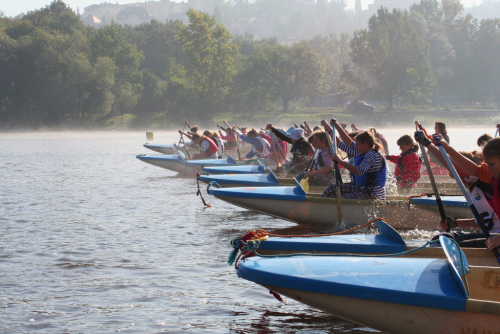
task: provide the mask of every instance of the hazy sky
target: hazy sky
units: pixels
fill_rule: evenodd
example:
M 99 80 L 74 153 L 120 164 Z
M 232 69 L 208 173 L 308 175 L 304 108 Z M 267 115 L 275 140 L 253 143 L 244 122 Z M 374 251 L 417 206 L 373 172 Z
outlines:
M 0 0 L 0 11 L 4 12 L 6 16 L 15 16 L 21 13 L 26 12 L 44 7 L 49 4 L 52 0 Z M 75 10 L 79 7 L 82 14 L 83 8 L 95 4 L 99 4 L 105 1 L 91 0 L 65 0 L 65 3 Z M 106 2 L 125 4 L 137 2 L 133 0 L 109 0 Z M 465 6 L 468 7 L 473 6 L 474 0 L 462 0 Z M 374 2 L 371 0 L 362 0 L 363 8 L 366 8 L 368 4 Z M 354 8 L 355 0 L 346 0 L 350 7 Z M 481 0 L 476 0 L 475 2 L 477 6 L 483 1 Z M 176 2 L 182 2 L 182 0 L 173 0 Z

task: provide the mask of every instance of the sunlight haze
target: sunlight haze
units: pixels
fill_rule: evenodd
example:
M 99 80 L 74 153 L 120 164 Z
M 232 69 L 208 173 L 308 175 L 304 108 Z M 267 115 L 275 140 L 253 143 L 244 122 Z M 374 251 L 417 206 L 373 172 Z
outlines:
M 50 1 L 46 0 L 11 1 L 7 1 L 3 0 L 0 9 L 6 16 L 13 17 L 26 12 L 44 7 L 50 3 Z M 103 1 L 89 0 L 68 0 L 63 1 L 76 11 L 78 7 L 81 13 L 83 13 L 83 8 L 95 4 L 101 4 Z M 466 0 L 467 1 L 462 1 L 465 7 L 470 7 L 474 5 L 478 5 L 482 3 L 482 1 Z M 135 3 L 131 0 L 115 0 L 109 2 L 115 3 L 124 4 Z M 368 4 L 373 2 L 369 0 L 362 0 L 363 9 L 367 9 Z M 355 0 L 347 0 L 348 8 L 354 8 Z M 175 2 L 184 2 L 179 0 L 172 0 Z M 142 2 L 141 0 L 136 2 Z

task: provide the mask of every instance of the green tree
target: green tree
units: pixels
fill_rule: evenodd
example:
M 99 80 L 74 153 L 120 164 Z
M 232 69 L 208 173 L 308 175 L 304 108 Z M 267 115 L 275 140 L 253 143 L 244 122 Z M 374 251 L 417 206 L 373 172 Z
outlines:
M 350 44 L 352 50 L 350 54 L 352 62 L 366 72 L 374 83 L 370 86 L 373 98 L 387 100 L 387 110 L 393 110 L 393 100 L 398 97 L 414 102 L 423 101 L 429 98 L 435 81 L 428 55 L 428 45 L 424 40 L 422 32 L 410 23 L 408 12 L 397 10 L 391 12 L 387 9 L 382 8 L 369 19 L 368 29 L 356 31 Z
M 237 45 L 231 41 L 231 36 L 222 24 L 218 24 L 213 16 L 190 9 L 187 13 L 189 20 L 188 25 L 179 25 L 178 38 L 183 50 L 183 65 L 185 72 L 185 87 L 190 97 L 190 104 L 200 118 L 210 119 L 216 111 L 224 108 L 223 102 L 235 73 L 235 61 L 238 55 Z
M 130 40 L 121 26 L 114 24 L 96 30 L 90 37 L 89 42 L 92 46 L 91 51 L 91 58 L 94 63 L 101 57 L 106 57 L 112 59 L 116 67 L 114 92 L 115 98 L 113 108 L 115 112 L 120 112 L 131 111 L 133 107 L 137 104 L 142 88 L 140 84 L 141 76 L 139 68 L 144 56 Z
M 250 61 L 251 66 L 247 70 L 249 80 L 247 84 L 248 89 L 257 101 L 258 96 L 269 98 L 278 99 L 282 101 L 284 111 L 288 111 L 290 102 L 294 99 L 301 98 L 312 100 L 325 91 L 328 87 L 328 80 L 326 63 L 317 50 L 311 47 L 305 42 L 300 42 L 291 47 L 282 45 L 270 45 L 258 48 Z

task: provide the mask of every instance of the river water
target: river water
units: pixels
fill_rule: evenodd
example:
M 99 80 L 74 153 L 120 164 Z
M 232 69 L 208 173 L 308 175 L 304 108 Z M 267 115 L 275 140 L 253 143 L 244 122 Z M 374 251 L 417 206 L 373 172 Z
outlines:
M 179 177 L 173 172 L 146 164 L 136 159 L 134 155 L 153 153 L 142 147 L 145 140 L 145 132 L 50 132 L 46 133 L 0 133 L 0 265 L 2 276 L 0 283 L 0 333 L 109 333 L 113 332 L 138 333 L 372 333 L 377 331 L 336 318 L 294 301 L 284 305 L 273 298 L 266 289 L 238 278 L 233 268 L 225 263 L 230 250 L 229 241 L 252 228 L 261 228 L 282 233 L 308 233 L 316 231 L 233 206 L 205 195 L 206 199 L 213 207 L 205 209 L 196 194 L 195 177 Z M 491 129 L 473 128 L 450 131 L 451 141 L 459 149 L 474 149 L 476 137 Z M 402 134 L 413 132 L 409 129 L 388 129 L 383 132 L 390 142 L 391 153 L 397 153 L 396 139 Z M 174 132 L 154 132 L 158 142 L 170 143 L 178 138 Z M 415 238 L 428 238 L 428 232 L 409 232 Z

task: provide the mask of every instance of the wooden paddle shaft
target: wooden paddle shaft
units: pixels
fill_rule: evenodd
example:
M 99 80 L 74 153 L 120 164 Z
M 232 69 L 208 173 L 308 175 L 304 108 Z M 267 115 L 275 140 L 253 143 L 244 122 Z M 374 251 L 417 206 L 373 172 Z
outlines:
M 334 163 L 335 167 L 336 187 L 337 208 L 338 222 L 340 224 L 342 220 L 342 207 L 340 187 L 340 180 L 338 172 L 338 163 L 336 162 Z M 332 158 L 337 154 L 336 135 L 336 129 L 334 125 L 332 127 L 332 132 L 333 144 L 332 146 L 332 141 L 329 135 L 326 126 L 325 129 L 326 135 L 330 152 L 332 156 Z
M 189 152 L 189 151 L 183 137 L 183 135 L 181 132 L 181 139 L 184 145 L 184 147 L 189 159 L 191 159 Z
M 480 215 L 471 199 L 470 195 L 466 189 L 459 176 L 448 155 L 445 150 L 445 149 L 442 145 L 438 145 L 440 151 L 456 181 L 472 212 L 474 216 L 477 223 L 481 229 L 486 238 L 489 238 L 490 236 L 489 230 L 487 229 L 482 216 Z M 500 264 L 500 252 L 498 248 L 493 251 L 498 263 Z
M 434 176 L 430 164 L 426 151 L 425 147 L 421 144 L 419 144 L 426 167 L 428 171 L 428 175 L 435 195 L 436 201 L 441 218 L 443 222 L 446 222 L 446 216 L 443 204 L 442 203 L 440 196 Z M 449 227 L 446 231 L 446 233 L 450 231 Z
M 281 153 L 285 162 L 287 162 L 286 156 L 283 151 L 280 145 L 279 146 L 279 142 L 276 137 L 272 130 L 270 130 L 271 137 L 273 137 L 274 138 Z

